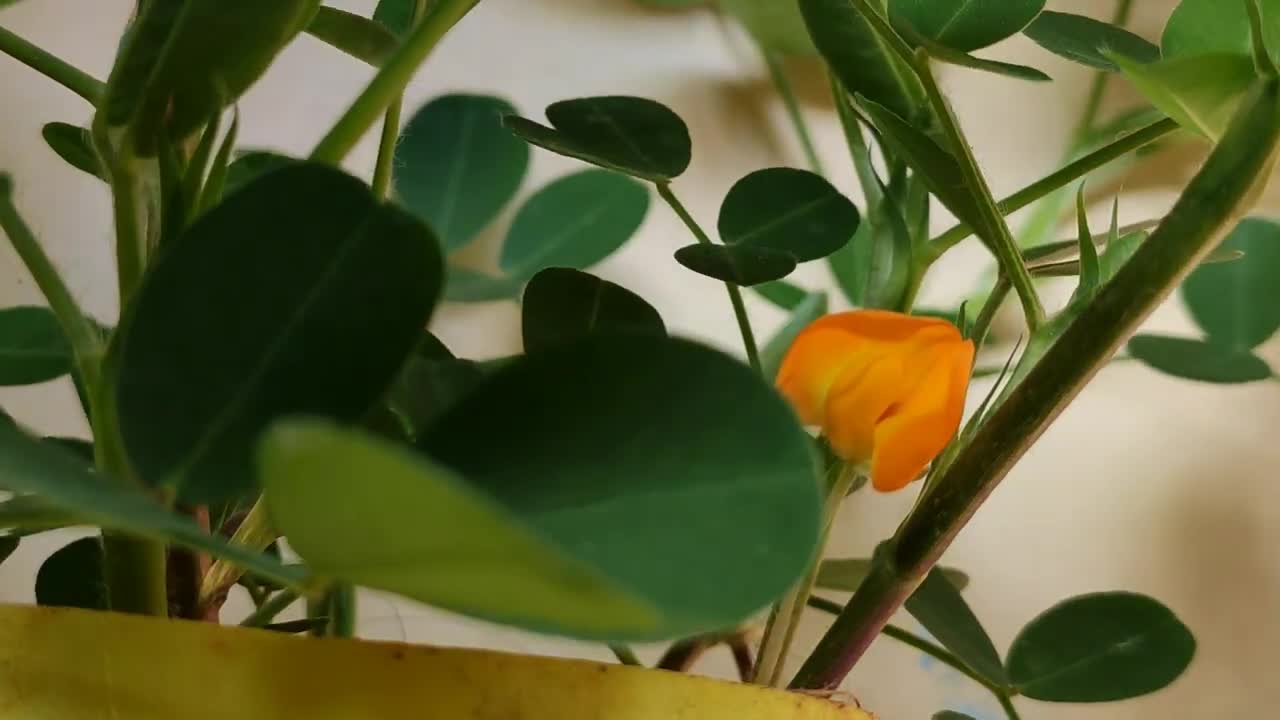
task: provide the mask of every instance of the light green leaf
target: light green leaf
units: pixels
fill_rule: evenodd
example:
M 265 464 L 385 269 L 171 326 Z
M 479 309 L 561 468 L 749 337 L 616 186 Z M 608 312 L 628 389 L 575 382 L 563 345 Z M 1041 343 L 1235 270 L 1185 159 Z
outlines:
M 1233 384 L 1253 382 L 1270 379 L 1273 373 L 1267 363 L 1249 350 L 1230 347 L 1200 340 L 1144 334 L 1133 337 L 1128 344 L 1128 350 L 1130 355 L 1157 370 L 1184 379 L 1224 384 Z
M 357 59 L 379 68 L 399 45 L 397 37 L 380 23 L 355 14 L 326 6 L 321 6 L 306 29 L 308 33 Z
M 1021 31 L 1044 9 L 1047 0 L 1001 0 L 995 3 L 984 0 L 888 0 L 889 15 L 895 25 L 908 27 L 927 38 L 947 47 L 966 52 L 990 46 Z
M 1008 656 L 1009 677 L 1019 692 L 1030 698 L 1053 702 L 1109 702 L 1141 696 L 1166 687 L 1181 675 L 1195 655 L 1196 642 L 1190 631 L 1171 611 L 1152 598 L 1130 593 L 1116 592 L 1077 596 L 1054 606 L 1027 624 L 1014 640 Z
M 783 280 L 779 280 L 756 285 L 752 288 L 756 293 L 778 307 L 784 310 L 795 310 L 809 294 L 805 289 Z
M 1120 69 L 1108 57 L 1108 52 L 1122 55 L 1138 63 L 1151 63 L 1159 60 L 1161 56 L 1160 48 L 1145 39 L 1117 26 L 1086 16 L 1046 10 L 1023 30 L 1024 34 L 1043 48 L 1064 58 L 1101 70 L 1114 72 Z
M 1164 56 L 1168 58 L 1201 56 L 1207 54 L 1247 54 L 1251 52 L 1251 36 L 1249 16 L 1246 3 L 1253 0 L 1181 0 L 1170 16 L 1163 33 L 1161 43 Z M 1280 0 L 1261 0 L 1261 7 L 1265 20 L 1267 44 L 1274 54 L 1280 49 Z
M 1184 128 L 1216 142 L 1224 132 L 1236 108 L 1256 77 L 1252 60 L 1248 55 L 1222 54 L 1171 57 L 1155 63 L 1145 64 L 1135 62 L 1112 52 L 1109 57 L 1148 100 Z
M 828 312 L 828 298 L 826 292 L 813 292 L 806 295 L 802 302 L 797 305 L 781 328 L 776 332 L 760 350 L 760 358 L 763 374 L 767 379 L 776 377 L 784 356 L 803 329 Z
M 419 109 L 403 128 L 397 149 L 393 180 L 395 195 L 405 206 L 425 221 L 440 237 L 447 252 L 470 243 L 482 229 L 488 225 L 515 195 L 525 175 L 529 160 L 528 146 L 502 128 L 502 117 L 515 112 L 514 106 L 502 99 L 488 96 L 456 94 L 436 98 Z
M 514 281 L 523 282 L 544 268 L 555 267 L 586 269 L 605 259 L 623 246 L 638 230 L 648 211 L 650 200 L 648 188 L 631 178 L 604 170 L 588 169 L 555 180 L 531 196 L 518 211 L 506 236 L 499 261 L 499 268 Z
M 776 52 L 795 55 L 814 55 L 816 51 L 805 26 L 803 18 L 794 2 L 779 2 L 775 0 L 720 0 L 719 5 L 722 10 L 739 21 L 763 48 Z
M 545 110 L 551 128 L 521 117 L 509 116 L 505 121 L 508 128 L 528 142 L 556 153 L 655 182 L 667 182 L 683 173 L 691 160 L 691 142 L 687 126 L 681 118 L 664 105 L 648 99 L 623 96 L 605 96 L 566 100 L 554 103 Z
M 1220 250 L 1242 252 L 1245 256 L 1237 262 L 1200 267 L 1187 278 L 1181 289 L 1182 296 L 1192 316 L 1213 343 L 1241 350 L 1252 349 L 1269 339 L 1280 327 L 1280 232 L 1280 224 L 1260 218 L 1250 218 L 1241 222 L 1221 244 Z
M 640 296 L 620 286 L 575 269 L 555 267 L 542 270 L 529 281 L 522 301 L 522 333 L 525 352 L 534 352 L 592 335 L 603 334 L 642 334 L 666 336 L 666 328 L 658 312 Z

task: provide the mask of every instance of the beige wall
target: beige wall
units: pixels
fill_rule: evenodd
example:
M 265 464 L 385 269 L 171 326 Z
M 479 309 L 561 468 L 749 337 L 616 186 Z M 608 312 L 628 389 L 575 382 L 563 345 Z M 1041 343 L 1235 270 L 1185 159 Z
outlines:
M 1032 615 L 1071 593 L 1125 588 L 1156 595 L 1182 616 L 1200 637 L 1200 655 L 1183 681 L 1166 692 L 1133 703 L 1082 709 L 1023 703 L 1027 718 L 1127 718 L 1268 716 L 1280 700 L 1273 670 L 1280 656 L 1280 567 L 1272 551 L 1280 539 L 1280 492 L 1271 488 L 1280 454 L 1272 423 L 1280 421 L 1280 389 L 1271 383 L 1226 389 L 1171 380 L 1132 364 L 1105 370 L 1013 472 L 946 557 L 973 575 L 969 598 L 1002 649 Z M 622 0 L 486 0 L 444 44 L 409 92 L 414 105 L 444 90 L 480 90 L 504 94 L 530 115 L 557 98 L 610 92 L 650 96 L 668 103 L 690 122 L 695 144 L 695 163 L 676 186 L 696 214 L 709 221 L 734 178 L 761 166 L 801 162 L 748 47 L 728 39 L 712 18 L 658 15 L 634 11 Z M 38 136 L 44 121 L 87 121 L 84 102 L 0 57 L 0 168 L 15 175 L 19 201 L 51 253 L 87 306 L 108 318 L 114 314 L 107 198 L 102 185 L 59 163 Z M 990 54 L 1041 66 L 1059 81 L 1039 86 L 957 70 L 945 71 L 946 84 L 998 194 L 1009 192 L 1051 168 L 1085 88 L 1086 74 L 1015 38 Z M 242 104 L 243 142 L 303 152 L 371 74 L 351 60 L 308 38 L 298 41 Z M 688 275 L 670 257 L 687 240 L 677 222 L 656 204 L 637 239 L 597 270 L 654 301 L 674 330 L 734 350 L 737 332 L 718 284 Z M 963 679 L 888 641 L 880 641 L 846 687 L 885 718 L 923 718 L 945 705 L 996 718 L 995 706 Z M 0 22 L 102 77 L 130 3 L 125 0 L 28 0 L 0 13 Z M 439 643 L 496 644 L 531 651 L 605 656 L 600 650 L 443 618 L 423 608 L 372 598 L 362 605 L 366 636 Z M 486 357 L 518 349 L 518 312 L 509 304 L 445 307 L 433 327 L 459 353 Z M 833 553 L 860 554 L 892 530 L 912 498 L 862 493 L 842 515 Z M 83 432 L 68 386 L 0 391 L 0 403 L 22 420 L 46 432 Z M 1172 195 L 1158 184 L 1185 175 L 1186 167 L 1167 162 L 1131 181 L 1122 209 L 1125 221 L 1151 217 L 1167 207 Z M 985 260 L 980 249 L 967 247 L 948 260 L 926 298 L 941 303 L 968 289 Z M 30 600 L 30 579 L 49 543 L 31 542 L 0 570 L 0 601 Z M 818 107 L 814 119 L 822 150 L 839 186 L 855 192 L 833 117 Z M 37 294 L 7 247 L 0 247 L 0 306 L 37 301 Z M 541 181 L 574 167 L 570 161 L 537 152 L 530 180 Z M 1190 327 L 1175 301 L 1157 313 L 1150 326 L 1175 331 Z M 1141 27 L 1158 28 L 1168 2 L 1139 2 Z M 776 310 L 754 301 L 750 309 L 764 335 L 782 318 Z M 1057 9 L 1106 15 L 1109 2 L 1062 1 Z M 368 172 L 374 148 L 367 142 L 350 158 L 351 169 Z M 810 284 L 830 284 L 819 263 L 800 272 Z M 802 641 L 815 640 L 823 625 L 816 616 L 802 629 Z M 705 669 L 724 673 L 727 659 L 717 655 Z M 365 12 L 373 1 L 330 3 Z M 1263 353 L 1280 361 L 1274 346 Z

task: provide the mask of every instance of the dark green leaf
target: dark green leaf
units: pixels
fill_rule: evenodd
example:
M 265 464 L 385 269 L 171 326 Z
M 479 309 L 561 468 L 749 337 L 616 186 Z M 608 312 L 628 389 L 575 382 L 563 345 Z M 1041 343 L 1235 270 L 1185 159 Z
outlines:
M 786 353 L 801 331 L 810 324 L 828 312 L 828 300 L 826 292 L 814 292 L 806 295 L 804 300 L 796 306 L 784 324 L 760 350 L 760 357 L 763 374 L 767 378 L 775 378 Z
M 321 5 L 306 29 L 308 33 L 357 59 L 378 67 L 393 53 L 399 43 L 395 34 L 381 24 L 356 14 Z
M 967 52 L 990 46 L 1021 31 L 1044 9 L 1047 0 L 1001 0 L 995 3 L 984 0 L 889 0 L 889 15 L 895 25 L 909 27 L 929 39 L 948 47 Z
M 230 195 L 259 177 L 268 173 L 301 162 L 297 159 L 269 151 L 249 151 L 241 154 L 227 166 L 226 178 L 223 191 L 225 195 Z
M 1237 262 L 1199 267 L 1182 285 L 1182 297 L 1193 317 L 1212 342 L 1240 349 L 1250 349 L 1268 340 L 1280 326 L 1280 255 L 1280 225 L 1260 218 L 1250 218 L 1241 222 L 1220 246 L 1221 250 L 1242 252 L 1245 256 Z
M 0 536 L 0 564 L 2 564 L 17 548 L 20 543 L 20 538 L 12 536 Z
M 1025 626 L 1012 643 L 1008 659 L 1009 675 L 1015 687 L 1027 697 L 1052 702 L 1108 702 L 1141 696 L 1168 686 L 1186 669 L 1195 654 L 1196 642 L 1188 628 L 1168 609 L 1152 598 L 1136 594 L 1116 592 L 1076 596 L 1053 607 Z
M 522 287 L 522 281 L 493 275 L 452 264 L 448 267 L 444 299 L 453 302 L 482 302 L 504 300 L 515 300 L 520 294 Z
M 524 281 L 540 270 L 550 267 L 585 269 L 601 261 L 617 250 L 633 236 L 643 221 L 650 203 L 648 188 L 630 178 L 605 170 L 588 169 L 555 180 L 530 197 L 516 214 L 505 240 L 499 262 L 500 269 L 514 280 Z
M 1252 0 L 1182 0 L 1170 16 L 1160 40 L 1165 57 L 1189 57 L 1216 53 L 1247 54 L 1251 52 L 1251 37 L 1249 17 L 1246 3 Z M 1267 44 L 1273 53 L 1280 49 L 1280 0 L 1261 0 L 1261 7 L 1265 20 Z
M 93 468 L 95 461 L 95 450 L 92 442 L 78 438 L 66 437 L 44 437 L 44 442 L 49 443 L 81 459 L 88 467 Z
M 102 477 L 91 473 L 83 461 L 53 446 L 26 435 L 14 427 L 0 423 L 0 483 L 11 492 L 37 495 L 39 502 L 79 518 L 84 523 L 169 542 L 224 558 L 257 574 L 296 582 L 302 579 L 303 573 L 264 556 L 233 545 L 204 531 L 189 518 L 171 512 L 146 495 L 132 491 L 120 479 L 105 483 Z
M 363 416 L 388 387 L 425 326 L 441 285 L 441 258 L 428 228 L 401 210 L 379 202 L 363 182 L 326 166 L 299 163 L 263 176 L 196 221 L 154 264 L 134 300 L 133 312 L 120 333 L 118 410 L 124 443 L 139 475 L 151 485 L 176 485 L 185 502 L 208 502 L 237 496 L 253 487 L 251 453 L 259 432 L 279 416 L 306 413 L 350 421 Z
M 1226 384 L 1246 383 L 1269 379 L 1272 375 L 1272 371 L 1265 361 L 1246 349 L 1238 349 L 1199 340 L 1153 335 L 1137 335 L 1128 342 L 1128 351 L 1132 356 L 1162 372 L 1186 379 Z
M 1047 82 L 1052 80 L 1051 76 L 1036 68 L 1024 65 L 978 57 L 968 53 L 959 51 L 922 38 L 917 42 L 927 53 L 930 58 L 953 65 L 1027 81 L 1038 82 Z
M 854 593 L 870 571 L 872 560 L 867 558 L 835 558 L 822 561 L 817 579 L 817 586 L 829 590 Z M 963 571 L 950 568 L 942 568 L 941 572 L 957 591 L 962 591 L 968 586 L 970 579 Z
M 934 714 L 931 720 L 976 720 L 972 716 L 962 713 L 948 710 L 944 710 Z
M 905 603 L 905 608 L 929 633 L 973 670 L 995 684 L 1006 685 L 1008 680 L 999 656 L 985 630 L 957 589 L 937 567 L 929 572 L 924 581 Z
M 42 129 L 42 137 L 53 151 L 63 160 L 77 169 L 101 179 L 106 179 L 105 171 L 94 147 L 90 130 L 74 125 L 60 122 L 52 122 L 44 125 Z
M 104 569 L 104 554 L 101 539 L 95 536 L 78 539 L 59 549 L 47 558 L 38 571 L 35 582 L 36 601 L 40 606 L 71 607 L 95 610 L 108 610 L 109 604 Z
M 373 15 L 373 19 L 385 27 L 395 35 L 402 36 L 408 33 L 411 28 L 415 6 L 419 0 L 379 0 Z
M 855 2 L 868 8 L 879 3 L 872 0 L 799 0 L 801 10 L 815 45 L 849 93 L 865 97 L 888 108 L 897 115 L 910 118 L 927 116 L 923 88 L 913 68 L 890 48 L 883 34 L 878 33 L 855 6 Z
M 146 12 L 124 42 L 106 92 L 106 120 L 112 126 L 131 126 L 130 148 L 148 157 L 157 151 L 156 141 L 167 132 L 171 138 L 185 138 L 204 124 L 214 112 L 232 103 L 262 75 L 282 48 L 308 24 L 320 5 L 320 0 L 279 0 L 265 3 L 258 0 L 188 0 L 184 3 L 148 2 Z
M 525 291 L 522 306 L 522 330 L 525 352 L 535 352 L 596 334 L 643 334 L 666 336 L 666 328 L 658 312 L 641 297 L 623 287 L 577 270 L 565 268 L 549 268 L 540 272 L 531 279 Z
M 71 371 L 73 363 L 72 351 L 55 316 L 47 307 L 26 306 L 0 309 L 0 386 L 30 385 L 56 379 Z
M 467 244 L 490 223 L 515 194 L 523 180 L 529 161 L 529 147 L 502 128 L 502 117 L 516 111 L 506 100 L 490 96 L 454 94 L 436 98 L 419 109 L 408 122 L 401 134 L 397 149 L 393 180 L 396 197 L 408 208 L 428 223 L 441 239 L 447 252 Z
M 15 535 L 25 535 L 84 523 L 77 514 L 56 507 L 34 495 L 25 494 L 13 497 L 0 503 L 0 528 L 10 529 Z
M 791 255 L 767 248 L 748 245 L 720 245 L 696 244 L 680 248 L 675 253 L 676 260 L 685 267 L 702 275 L 743 286 L 748 286 L 780 279 L 790 274 L 796 268 L 796 261 Z
M 786 281 L 780 280 L 755 285 L 751 288 L 759 295 L 783 310 L 795 310 L 805 299 L 809 293 L 802 288 Z
M 1108 56 L 1143 95 L 1148 100 L 1184 128 L 1216 142 L 1222 136 L 1236 108 L 1256 77 L 1252 59 L 1247 55 L 1216 54 L 1212 55 L 1171 57 L 1154 63 L 1142 64 L 1113 53 Z
M 1086 16 L 1046 10 L 1023 30 L 1024 34 L 1046 50 L 1072 61 L 1105 71 L 1119 71 L 1118 67 L 1108 57 L 1106 51 L 1123 55 L 1138 63 L 1151 63 L 1160 59 L 1161 51 L 1156 45 L 1120 27 Z
M 730 245 L 750 245 L 787 252 L 799 262 L 817 260 L 831 254 L 850 241 L 859 224 L 859 213 L 853 203 L 818 174 L 791 168 L 770 168 L 751 173 L 735 183 L 725 198 L 719 213 L 718 228 L 722 241 Z
M 670 637 L 729 627 L 781 595 L 804 569 L 815 547 L 820 491 L 811 440 L 798 425 L 790 409 L 759 376 L 737 360 L 689 341 L 642 335 L 594 336 L 511 361 L 439 421 L 420 445 L 428 453 L 502 504 L 537 532 L 617 584 L 643 597 L 657 612 L 655 624 L 626 634 L 635 639 Z M 510 604 L 519 593 L 496 593 L 495 601 Z M 437 564 L 425 564 L 422 572 L 436 574 Z
M 681 118 L 664 105 L 648 99 L 623 96 L 605 96 L 567 100 L 554 103 L 545 110 L 551 128 L 524 118 L 512 116 L 506 118 L 506 126 L 526 141 L 556 153 L 655 182 L 665 182 L 683 173 L 691 160 L 691 142 L 687 127 Z
M 815 49 L 795 2 L 779 2 L 775 0 L 720 0 L 719 6 L 727 14 L 736 18 L 760 44 L 764 48 L 770 51 L 795 55 L 814 55 Z
M 450 407 L 478 385 L 484 376 L 484 371 L 477 363 L 456 357 L 430 333 L 425 333 L 417 350 L 406 362 L 388 395 L 387 405 L 405 427 L 410 436 L 415 438 Z

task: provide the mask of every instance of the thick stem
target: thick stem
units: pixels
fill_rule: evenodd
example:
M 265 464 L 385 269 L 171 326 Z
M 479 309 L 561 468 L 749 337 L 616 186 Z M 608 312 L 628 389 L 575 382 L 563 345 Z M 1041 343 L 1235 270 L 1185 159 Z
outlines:
M 168 607 L 166 549 L 163 543 L 113 532 L 103 532 L 104 558 L 104 575 L 107 587 L 110 607 L 112 611 L 163 617 L 168 616 Z
M 339 164 L 385 111 L 401 94 L 417 70 L 451 28 L 469 12 L 479 0 L 440 0 L 425 19 L 419 23 L 377 73 L 370 83 L 311 153 L 310 160 L 335 165 Z
M 1272 164 L 1280 138 L 1280 80 L 1272 79 L 1260 84 L 1241 105 L 1226 134 L 1151 237 L 1085 307 L 1013 392 L 996 408 L 921 499 L 890 541 L 887 561 L 877 564 L 792 682 L 796 688 L 836 688 L 876 636 L 1017 461 L 1141 323 L 1195 267 L 1249 209 L 1248 202 Z
M 736 284 L 725 282 L 725 286 L 728 293 L 743 340 L 744 347 L 750 366 L 759 373 L 763 372 L 754 335 L 740 290 Z M 709 237 L 674 194 L 668 183 L 656 183 L 658 193 L 673 210 L 694 236 L 700 244 L 713 244 Z
M 825 173 L 810 132 L 785 69 L 776 52 L 762 46 L 760 50 L 768 69 L 771 80 L 785 107 L 789 120 L 800 143 L 810 170 L 820 175 Z
M 332 637 L 345 638 L 351 638 L 356 636 L 357 621 L 357 596 L 356 587 L 349 583 L 341 583 L 336 585 L 329 595 L 329 608 L 328 635 Z
M 103 83 L 48 52 L 6 29 L 0 26 L 0 53 L 6 54 L 56 82 L 96 106 L 106 91 Z

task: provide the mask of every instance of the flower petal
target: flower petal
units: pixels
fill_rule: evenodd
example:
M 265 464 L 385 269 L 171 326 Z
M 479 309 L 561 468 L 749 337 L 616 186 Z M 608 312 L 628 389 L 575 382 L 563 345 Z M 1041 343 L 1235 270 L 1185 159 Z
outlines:
M 921 316 L 913 316 L 885 310 L 856 310 L 846 312 L 830 314 L 816 320 L 805 330 L 826 330 L 835 329 L 869 340 L 892 342 L 908 340 L 923 330 L 934 328 L 948 329 L 952 338 L 957 341 L 961 340 L 959 330 L 951 323 L 940 318 Z
M 876 427 L 871 475 L 873 486 L 879 491 L 892 491 L 904 487 L 919 476 L 956 433 L 963 415 L 965 397 L 974 355 L 973 343 L 967 341 L 936 347 L 935 361 L 910 391 L 905 402 L 894 410 Z
M 877 425 L 889 410 L 903 400 L 904 384 L 903 358 L 896 354 L 879 353 L 861 362 L 851 364 L 832 385 L 828 393 L 823 428 L 835 453 L 847 461 L 860 463 L 872 459 Z
M 867 341 L 836 328 L 816 327 L 812 325 L 799 335 L 785 356 L 779 370 L 776 383 L 779 390 L 787 399 L 805 425 L 820 425 L 823 420 L 828 390 L 845 369 L 853 362 Z

